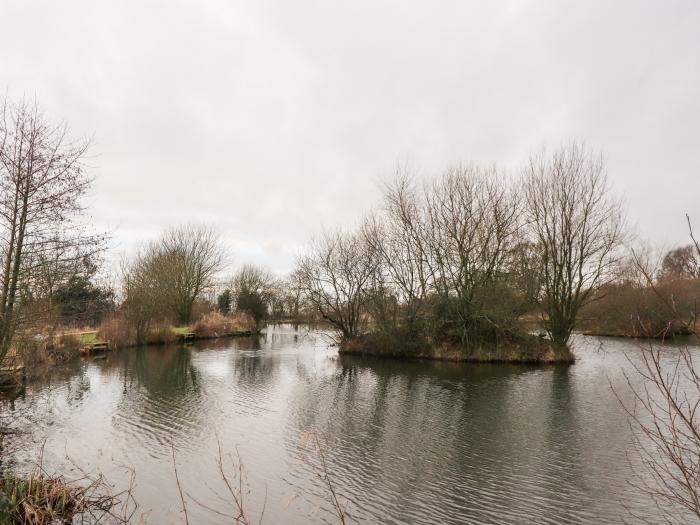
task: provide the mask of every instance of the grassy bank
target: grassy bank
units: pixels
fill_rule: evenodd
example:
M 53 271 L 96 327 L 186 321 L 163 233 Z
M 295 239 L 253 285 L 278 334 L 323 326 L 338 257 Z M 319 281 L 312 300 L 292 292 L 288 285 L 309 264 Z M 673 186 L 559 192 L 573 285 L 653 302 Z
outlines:
M 187 326 L 175 326 L 166 321 L 152 323 L 143 335 L 143 339 L 139 343 L 134 328 L 122 317 L 116 316 L 102 322 L 98 327 L 68 328 L 55 328 L 22 332 L 16 336 L 12 346 L 0 365 L 0 388 L 13 388 L 23 383 L 26 378 L 42 374 L 50 367 L 63 364 L 76 359 L 88 352 L 92 344 L 100 342 L 108 342 L 110 350 L 119 350 L 144 345 L 162 345 L 195 340 L 242 336 L 249 336 L 255 334 L 254 325 L 249 319 L 241 315 L 224 316 L 217 312 L 210 312 L 202 316 L 192 324 Z
M 407 341 L 397 341 L 373 334 L 342 341 L 339 350 L 340 354 L 384 357 L 398 359 L 420 359 L 465 362 L 495 363 L 546 364 L 572 364 L 576 361 L 573 353 L 567 348 L 560 349 L 555 347 L 547 340 L 532 336 L 525 336 L 498 344 L 488 343 L 481 343 L 465 346 L 444 343 L 435 345 L 423 344 Z

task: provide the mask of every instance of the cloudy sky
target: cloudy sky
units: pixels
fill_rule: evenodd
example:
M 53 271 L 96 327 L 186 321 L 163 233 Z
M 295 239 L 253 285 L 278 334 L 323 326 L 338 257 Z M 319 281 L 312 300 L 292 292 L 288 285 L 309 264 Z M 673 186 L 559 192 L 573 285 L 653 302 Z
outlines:
M 605 151 L 613 188 L 625 198 L 631 222 L 651 241 L 668 246 L 687 240 L 683 214 L 695 215 L 700 230 L 700 3 L 696 1 L 450 1 L 312 0 L 75 2 L 0 0 L 0 88 L 13 98 L 35 95 L 51 119 L 68 121 L 74 134 L 95 137 L 90 160 L 96 180 L 90 202 L 95 224 L 114 232 L 114 252 L 127 251 L 174 223 L 207 221 L 216 224 L 235 254 L 235 263 L 259 262 L 281 272 L 289 269 L 303 242 L 322 227 L 352 224 L 376 201 L 380 184 L 400 161 L 427 177 L 459 162 L 496 163 L 514 172 L 531 151 L 579 138 Z

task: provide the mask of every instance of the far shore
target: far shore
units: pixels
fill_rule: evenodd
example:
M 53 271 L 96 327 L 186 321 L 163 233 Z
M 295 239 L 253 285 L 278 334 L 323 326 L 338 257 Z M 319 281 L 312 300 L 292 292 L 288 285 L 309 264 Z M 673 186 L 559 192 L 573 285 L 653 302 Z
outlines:
M 581 330 L 574 333 L 576 334 L 586 336 L 611 338 L 628 339 L 644 341 L 656 341 L 660 342 L 679 341 L 697 341 L 700 339 L 692 334 L 680 333 L 668 333 L 656 335 L 646 335 L 618 332 L 612 332 L 593 330 Z

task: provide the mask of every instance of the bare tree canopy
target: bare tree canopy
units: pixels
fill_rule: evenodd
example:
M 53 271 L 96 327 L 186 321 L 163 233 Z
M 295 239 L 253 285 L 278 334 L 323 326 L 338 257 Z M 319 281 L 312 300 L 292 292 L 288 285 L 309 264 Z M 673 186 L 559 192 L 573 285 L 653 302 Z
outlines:
M 36 284 L 34 277 L 61 266 L 64 261 L 75 260 L 101 247 L 101 237 L 91 234 L 80 221 L 83 210 L 81 199 L 92 181 L 83 163 L 90 141 L 70 139 L 67 124 L 54 124 L 46 120 L 36 103 L 22 100 L 16 104 L 4 99 L 0 104 L 0 251 L 2 258 L 0 272 L 0 361 L 8 350 L 15 332 L 27 319 L 23 314 L 23 307 Z
M 185 225 L 168 230 L 160 239 L 147 246 L 125 269 L 123 273 L 125 291 L 131 293 L 132 308 L 143 312 L 136 317 L 160 315 L 170 313 L 179 324 L 188 324 L 192 319 L 192 310 L 196 301 L 203 298 L 206 292 L 213 290 L 217 273 L 222 269 L 224 257 L 217 232 L 208 226 L 200 225 Z M 133 306 L 135 302 L 140 303 L 139 307 Z M 127 301 L 130 296 L 126 293 Z
M 426 194 L 426 213 L 428 218 L 426 231 L 428 262 L 433 278 L 433 290 L 442 298 L 450 318 L 457 324 L 462 344 L 468 344 L 470 338 L 499 329 L 498 322 L 493 316 L 485 315 L 485 302 L 490 294 L 495 292 L 497 281 L 506 274 L 506 265 L 509 251 L 515 244 L 519 230 L 520 210 L 517 194 L 505 184 L 504 178 L 493 168 L 482 168 L 475 165 L 451 169 L 435 182 Z
M 384 200 L 366 219 L 358 233 L 325 234 L 299 262 L 306 295 L 324 317 L 337 327 L 343 338 L 352 338 L 365 332 L 367 325 L 387 343 L 401 345 L 401 341 L 411 340 L 416 346 L 446 343 L 475 348 L 482 343 L 495 344 L 513 334 L 514 323 L 520 312 L 511 267 L 516 259 L 522 268 L 525 264 L 524 256 L 514 257 L 520 231 L 521 211 L 517 195 L 496 168 L 467 165 L 451 169 L 421 188 L 405 170 L 398 170 L 394 179 L 384 187 Z
M 700 257 L 697 253 L 696 247 L 693 243 L 685 246 L 680 247 L 670 250 L 663 258 L 661 269 L 661 278 L 700 278 Z
M 298 262 L 298 275 L 301 280 L 309 302 L 318 313 L 341 333 L 344 338 L 350 339 L 362 333 L 365 326 L 363 315 L 363 309 L 370 280 L 377 267 L 376 257 L 361 235 L 337 231 L 324 233 L 312 243 L 308 251 Z
M 230 288 L 232 292 L 234 306 L 237 311 L 246 313 L 254 319 L 256 331 L 260 328 L 260 323 L 268 317 L 272 303 L 276 295 L 277 281 L 271 272 L 261 267 L 248 264 L 239 269 L 232 278 Z
M 542 305 L 545 326 L 552 340 L 559 345 L 566 345 L 577 322 L 577 316 L 582 306 L 590 301 L 596 288 L 609 280 L 620 257 L 619 249 L 623 240 L 624 226 L 621 203 L 610 196 L 603 156 L 592 151 L 584 144 L 573 143 L 548 155 L 544 153 L 531 157 L 524 170 L 524 182 L 523 186 L 527 219 L 534 242 L 538 244 L 541 255 L 543 292 Z
M 158 249 L 159 255 L 157 264 L 162 266 L 167 295 L 178 322 L 185 324 L 191 321 L 193 307 L 196 300 L 202 297 L 204 293 L 213 289 L 216 274 L 223 268 L 224 257 L 218 233 L 212 227 L 201 225 L 185 225 L 168 230 L 161 240 Z
M 153 322 L 165 317 L 169 314 L 166 281 L 163 271 L 158 259 L 159 255 L 156 248 L 152 245 L 143 250 L 130 260 L 122 263 L 122 290 L 123 298 L 121 309 L 130 329 L 133 333 L 136 344 L 143 344 Z

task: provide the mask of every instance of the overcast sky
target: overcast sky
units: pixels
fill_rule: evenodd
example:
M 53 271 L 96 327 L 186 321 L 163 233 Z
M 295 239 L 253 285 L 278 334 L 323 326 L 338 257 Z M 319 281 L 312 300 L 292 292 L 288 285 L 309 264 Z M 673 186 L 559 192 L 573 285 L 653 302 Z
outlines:
M 667 246 L 687 241 L 684 213 L 694 215 L 700 230 L 700 1 L 411 1 L 180 1 L 96 2 L 0 0 L 0 88 L 13 98 L 35 95 L 51 119 L 68 121 L 74 134 L 95 136 L 90 160 L 96 180 L 90 201 L 95 224 L 113 231 L 115 254 L 157 235 L 162 229 L 181 222 L 204 221 L 216 224 L 233 250 L 235 263 L 258 262 L 280 272 L 288 270 L 303 243 L 322 227 L 353 224 L 377 199 L 380 183 L 401 161 L 427 177 L 459 162 L 496 163 L 514 173 L 530 152 L 579 138 L 605 151 L 612 185 L 626 200 L 631 222 L 653 242 Z

